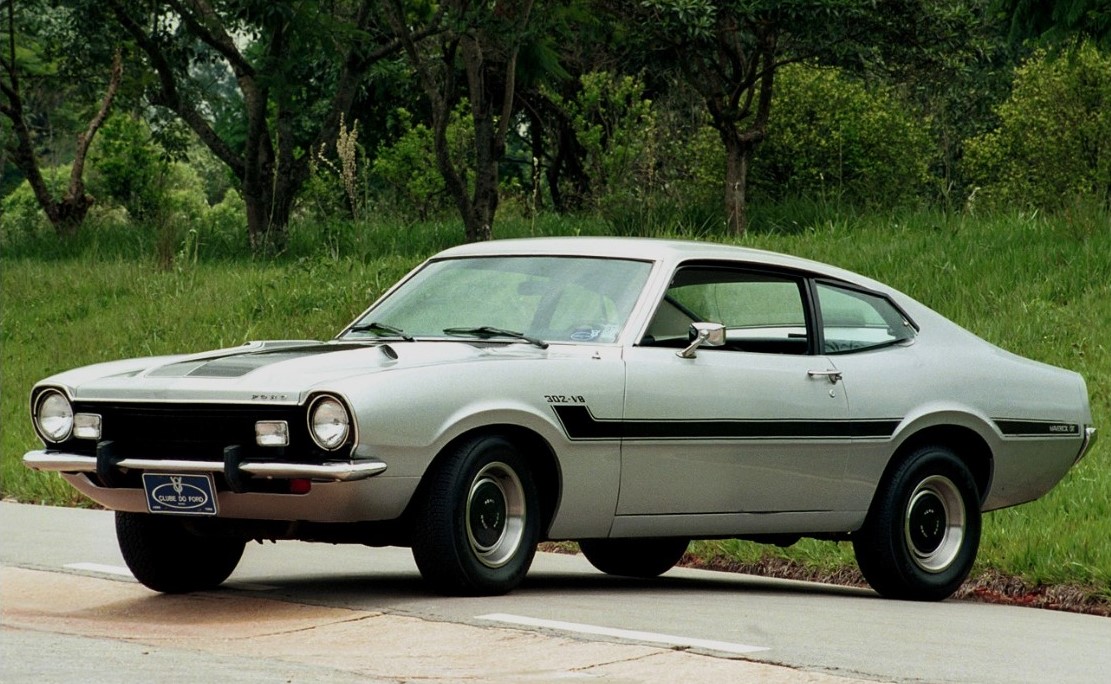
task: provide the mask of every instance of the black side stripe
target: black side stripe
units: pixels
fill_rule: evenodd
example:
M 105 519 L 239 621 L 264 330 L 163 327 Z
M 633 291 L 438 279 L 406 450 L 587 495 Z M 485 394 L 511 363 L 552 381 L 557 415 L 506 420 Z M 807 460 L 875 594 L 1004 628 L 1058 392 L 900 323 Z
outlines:
M 1081 431 L 1080 425 L 1072 423 L 1055 421 L 1038 421 L 1007 419 L 993 419 L 999 429 L 1007 437 L 1043 437 L 1047 436 L 1066 437 L 1080 436 Z
M 641 440 L 698 439 L 841 439 L 890 438 L 902 420 L 892 419 L 852 421 L 846 420 L 638 420 L 596 419 L 586 405 L 554 405 L 554 410 L 569 438 L 573 440 L 596 440 L 637 439 Z

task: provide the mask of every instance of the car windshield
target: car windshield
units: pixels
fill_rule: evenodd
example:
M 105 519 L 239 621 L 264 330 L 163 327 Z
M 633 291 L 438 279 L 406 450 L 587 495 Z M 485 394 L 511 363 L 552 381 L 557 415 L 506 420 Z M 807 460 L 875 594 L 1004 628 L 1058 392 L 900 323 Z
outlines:
M 542 256 L 507 256 L 447 259 L 430 262 L 348 328 L 345 338 L 367 337 L 473 339 L 505 341 L 592 343 L 613 343 L 624 326 L 649 275 L 651 263 L 626 259 Z

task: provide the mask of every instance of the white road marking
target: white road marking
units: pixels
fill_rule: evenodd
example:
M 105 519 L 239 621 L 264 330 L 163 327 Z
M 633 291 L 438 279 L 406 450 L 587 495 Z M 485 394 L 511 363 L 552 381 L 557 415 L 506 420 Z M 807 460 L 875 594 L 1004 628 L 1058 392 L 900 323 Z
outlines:
M 693 638 L 649 632 L 611 628 L 600 626 L 534 618 L 507 614 L 496 613 L 479 616 L 475 619 L 589 635 L 603 636 L 675 647 L 693 648 L 738 654 L 745 654 L 769 650 L 768 648 L 735 643 Z
M 134 578 L 131 572 L 127 567 L 95 563 L 71 563 L 64 566 L 65 568 L 74 570 Z

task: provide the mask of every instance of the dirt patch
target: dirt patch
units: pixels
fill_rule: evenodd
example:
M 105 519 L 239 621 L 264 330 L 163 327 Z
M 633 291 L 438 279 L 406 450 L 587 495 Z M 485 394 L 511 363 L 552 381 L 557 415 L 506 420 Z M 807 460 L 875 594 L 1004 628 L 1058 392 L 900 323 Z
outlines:
M 996 570 L 990 569 L 968 579 L 954 595 L 955 599 L 997 604 L 1023 606 L 1111 617 L 1111 601 L 1089 589 L 1065 585 L 1032 585 L 1019 578 L 1006 575 Z M 857 568 L 845 568 L 833 571 L 810 568 L 799 563 L 779 558 L 765 558 L 755 563 L 742 563 L 721 558 L 701 559 L 686 553 L 680 564 L 686 567 L 698 568 L 858 587 L 868 587 L 867 583 Z

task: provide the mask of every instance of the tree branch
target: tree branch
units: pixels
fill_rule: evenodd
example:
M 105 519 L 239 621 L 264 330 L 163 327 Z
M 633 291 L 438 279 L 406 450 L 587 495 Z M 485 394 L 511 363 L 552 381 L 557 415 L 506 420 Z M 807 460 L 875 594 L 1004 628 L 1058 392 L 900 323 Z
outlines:
M 160 90 L 150 97 L 152 104 L 168 108 L 182 118 L 214 154 L 232 169 L 238 178 L 243 178 L 245 164 L 241 156 L 237 154 L 218 136 L 209 123 L 196 108 L 184 102 L 179 94 L 173 69 L 160 47 L 131 17 L 117 0 L 106 0 L 125 31 L 133 37 L 146 54 L 159 79 Z
M 232 68 L 237 77 L 254 79 L 256 75 L 254 68 L 244 57 L 221 24 L 218 16 L 210 4 L 205 0 L 188 0 L 192 7 L 188 11 L 179 0 L 166 0 L 168 4 L 174 9 L 195 35 L 225 58 Z M 199 14 L 200 20 L 193 13 Z
M 121 49 L 117 47 L 114 54 L 108 89 L 103 99 L 99 110 L 89 124 L 85 132 L 78 135 L 74 161 L 71 170 L 68 196 L 74 198 L 84 196 L 83 169 L 89 147 L 94 137 L 106 118 L 115 97 L 119 89 L 122 78 L 122 60 Z

